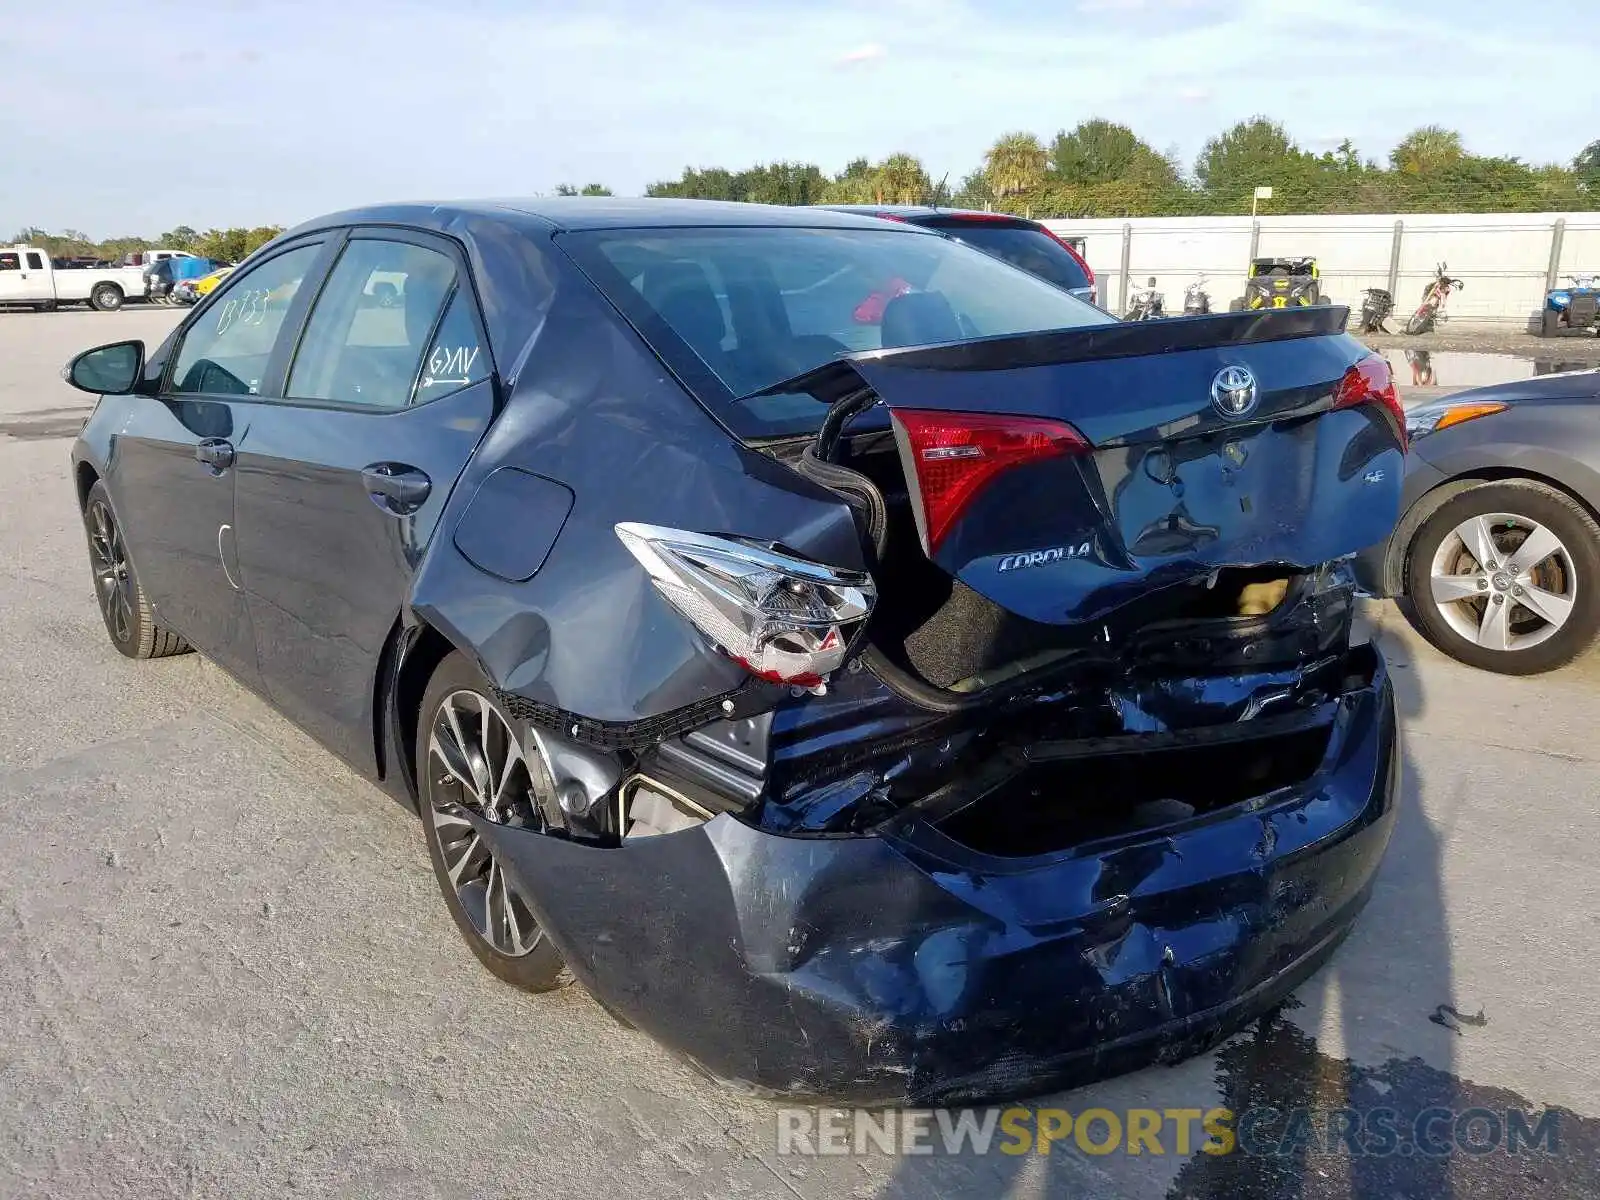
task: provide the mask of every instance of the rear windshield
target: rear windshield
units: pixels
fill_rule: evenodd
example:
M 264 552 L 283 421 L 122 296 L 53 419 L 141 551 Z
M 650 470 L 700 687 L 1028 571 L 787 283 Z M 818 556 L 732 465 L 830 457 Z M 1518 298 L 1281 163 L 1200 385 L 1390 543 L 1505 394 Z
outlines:
M 754 395 L 845 353 L 1081 326 L 1112 321 L 1106 313 L 991 256 L 950 240 L 909 231 L 768 227 L 605 230 L 566 234 L 560 240 L 594 281 L 726 424 L 743 438 L 805 432 L 818 426 L 826 409 L 807 395 Z
M 941 221 L 921 222 L 926 226 L 938 229 L 948 236 L 976 247 L 1062 288 L 1070 289 L 1091 287 L 1090 280 L 1076 258 L 1060 243 L 1043 231 L 1030 227 L 989 222 L 947 218 Z

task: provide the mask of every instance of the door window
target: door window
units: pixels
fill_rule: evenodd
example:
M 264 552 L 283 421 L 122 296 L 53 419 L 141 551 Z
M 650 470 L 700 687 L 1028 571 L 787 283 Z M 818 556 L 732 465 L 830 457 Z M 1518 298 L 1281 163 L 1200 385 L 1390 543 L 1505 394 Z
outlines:
M 429 399 L 471 381 L 483 358 L 470 308 L 449 333 L 439 318 L 455 292 L 457 273 L 451 258 L 415 243 L 358 238 L 348 244 L 315 305 L 291 370 L 287 391 L 288 398 L 385 408 L 405 408 L 415 391 Z
M 310 244 L 279 254 L 246 272 L 234 275 L 186 332 L 176 354 L 170 387 L 173 392 L 230 395 L 258 395 L 266 368 L 285 317 L 299 287 L 321 252 L 320 244 Z
M 490 374 L 489 361 L 470 295 L 464 288 L 458 285 L 428 349 L 413 397 L 413 403 L 421 404 L 448 394 L 462 387 L 484 381 Z
M 18 271 L 21 267 L 20 256 L 14 252 L 0 252 L 0 271 Z
M 29 270 L 42 270 L 44 265 L 42 257 L 39 253 L 29 252 L 26 257 Z

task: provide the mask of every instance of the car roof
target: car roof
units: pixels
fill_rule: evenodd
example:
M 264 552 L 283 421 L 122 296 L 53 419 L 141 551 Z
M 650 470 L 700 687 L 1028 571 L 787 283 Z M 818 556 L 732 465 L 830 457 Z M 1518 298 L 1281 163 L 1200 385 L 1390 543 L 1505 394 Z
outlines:
M 399 223 L 441 230 L 475 222 L 541 226 L 554 231 L 638 228 L 786 226 L 812 228 L 868 228 L 882 231 L 883 223 L 874 217 L 817 206 L 791 207 L 761 204 L 669 198 L 541 197 L 520 199 L 493 199 L 430 203 L 419 202 L 375 205 L 329 214 L 303 224 L 291 233 L 337 225 Z

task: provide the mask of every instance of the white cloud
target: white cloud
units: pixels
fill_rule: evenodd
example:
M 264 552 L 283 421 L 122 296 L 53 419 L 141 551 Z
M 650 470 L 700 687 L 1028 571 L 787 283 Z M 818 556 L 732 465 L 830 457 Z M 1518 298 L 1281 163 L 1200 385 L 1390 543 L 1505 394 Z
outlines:
M 843 53 L 835 60 L 836 64 L 845 66 L 861 64 L 884 58 L 888 52 L 881 43 L 869 43 Z

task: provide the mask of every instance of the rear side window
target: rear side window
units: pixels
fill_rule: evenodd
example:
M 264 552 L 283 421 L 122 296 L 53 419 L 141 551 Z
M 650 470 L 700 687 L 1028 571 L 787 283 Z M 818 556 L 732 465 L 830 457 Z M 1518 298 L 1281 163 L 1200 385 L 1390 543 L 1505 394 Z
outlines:
M 948 219 L 941 222 L 927 222 L 928 227 L 937 228 L 948 236 L 984 251 L 1064 289 L 1087 288 L 1091 286 L 1085 271 L 1068 250 L 1046 233 L 1030 227 L 989 222 Z
M 482 381 L 489 376 L 489 362 L 471 296 L 459 283 L 424 358 L 413 399 L 413 403 L 424 403 L 459 389 Z
M 448 256 L 414 243 L 360 238 L 349 242 L 316 302 L 289 376 L 287 397 L 391 409 L 406 407 L 418 382 L 425 352 L 432 345 L 445 305 L 450 302 L 456 283 L 456 267 Z
M 27 254 L 27 264 L 30 270 L 42 270 L 44 265 L 42 255 L 31 252 Z

